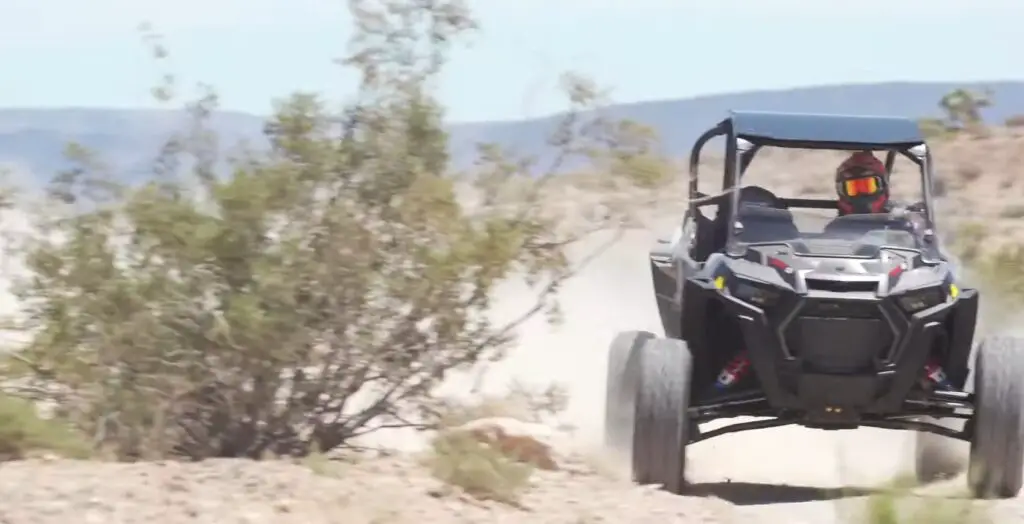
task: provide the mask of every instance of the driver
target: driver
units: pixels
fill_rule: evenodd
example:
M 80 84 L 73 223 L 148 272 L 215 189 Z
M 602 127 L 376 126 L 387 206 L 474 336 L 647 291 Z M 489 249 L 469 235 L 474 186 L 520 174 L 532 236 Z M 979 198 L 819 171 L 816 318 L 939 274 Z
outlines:
M 860 214 L 881 213 L 889 211 L 889 198 L 888 177 L 884 164 L 867 151 L 861 151 L 853 154 L 840 164 L 835 175 L 836 188 L 838 196 L 838 206 L 840 216 L 850 214 Z

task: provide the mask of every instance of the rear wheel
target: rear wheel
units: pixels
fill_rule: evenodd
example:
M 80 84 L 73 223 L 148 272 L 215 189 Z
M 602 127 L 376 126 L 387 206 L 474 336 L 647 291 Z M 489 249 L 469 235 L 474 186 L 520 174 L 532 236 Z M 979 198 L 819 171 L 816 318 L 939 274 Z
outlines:
M 605 446 L 616 451 L 628 452 L 632 445 L 634 412 L 639 370 L 639 359 L 642 347 L 646 341 L 656 337 L 653 333 L 642 331 L 631 331 L 618 334 L 609 347 L 606 380 L 606 397 L 604 421 L 604 438 Z
M 985 337 L 978 346 L 974 372 L 975 376 L 975 403 L 974 426 L 968 470 L 968 484 L 973 494 L 980 498 L 1014 498 L 1021 490 L 1024 471 L 1024 377 L 1024 340 L 1013 337 Z
M 639 368 L 639 386 L 637 391 L 632 455 L 634 481 L 643 484 L 659 484 L 667 491 L 678 494 L 682 493 L 685 483 L 684 478 L 687 446 L 690 429 L 688 414 L 692 357 L 685 342 L 677 339 L 654 338 L 647 341 L 643 348 Z

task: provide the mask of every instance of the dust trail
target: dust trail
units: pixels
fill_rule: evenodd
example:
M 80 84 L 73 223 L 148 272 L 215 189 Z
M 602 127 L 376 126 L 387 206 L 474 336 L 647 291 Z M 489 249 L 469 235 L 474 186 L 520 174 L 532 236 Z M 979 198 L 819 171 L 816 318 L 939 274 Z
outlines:
M 566 285 L 561 295 L 563 322 L 553 328 L 542 317 L 536 317 L 522 327 L 518 344 L 503 361 L 495 365 L 484 388 L 492 391 L 511 380 L 539 386 L 556 382 L 566 387 L 570 396 L 570 403 L 565 416 L 566 422 L 576 427 L 580 438 L 590 444 L 596 444 L 601 438 L 603 424 L 604 382 L 608 344 L 619 331 L 640 329 L 662 334 L 654 298 L 648 263 L 648 252 L 659 236 L 658 232 L 672 230 L 654 228 L 628 232 Z M 510 284 L 503 288 L 496 314 L 504 315 L 523 308 L 530 298 L 523 286 Z M 576 247 L 574 251 L 577 258 L 591 252 L 611 238 L 607 235 L 599 235 Z

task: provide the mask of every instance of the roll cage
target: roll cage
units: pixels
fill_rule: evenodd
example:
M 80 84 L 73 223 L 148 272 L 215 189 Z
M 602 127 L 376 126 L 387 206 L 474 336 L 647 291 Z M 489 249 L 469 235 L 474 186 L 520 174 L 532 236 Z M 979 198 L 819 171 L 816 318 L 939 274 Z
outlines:
M 741 187 L 742 177 L 760 150 L 766 146 L 799 149 L 836 150 L 885 152 L 885 168 L 890 174 L 897 156 L 903 156 L 919 167 L 923 192 L 920 212 L 929 231 L 934 232 L 935 222 L 932 189 L 933 174 L 931 153 L 916 122 L 908 118 L 877 116 L 863 116 L 747 111 L 731 111 L 729 116 L 700 136 L 693 145 L 689 160 L 688 217 L 699 222 L 703 216 L 698 208 L 717 206 L 715 224 L 705 224 L 704 229 L 714 228 L 712 245 L 724 248 L 724 238 L 729 237 L 735 211 L 739 206 L 741 192 L 736 189 Z M 698 191 L 699 169 L 702 151 L 710 141 L 719 137 L 725 137 L 725 159 L 721 193 L 708 195 Z M 838 209 L 836 199 L 779 198 L 786 207 L 824 209 Z M 693 255 L 701 261 L 717 248 L 712 248 Z

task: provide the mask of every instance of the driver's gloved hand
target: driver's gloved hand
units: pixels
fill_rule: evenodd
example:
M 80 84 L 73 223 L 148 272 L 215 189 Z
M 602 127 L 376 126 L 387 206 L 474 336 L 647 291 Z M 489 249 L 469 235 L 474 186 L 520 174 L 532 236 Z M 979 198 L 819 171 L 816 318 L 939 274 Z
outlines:
M 909 204 L 897 203 L 893 202 L 889 210 L 890 215 L 896 218 L 906 218 L 909 213 L 924 213 L 924 203 L 918 203 Z
M 889 209 L 889 217 L 896 219 L 905 219 L 911 211 L 908 206 L 901 204 L 897 203 L 893 203 Z

